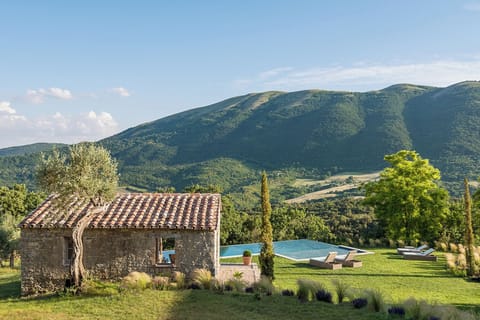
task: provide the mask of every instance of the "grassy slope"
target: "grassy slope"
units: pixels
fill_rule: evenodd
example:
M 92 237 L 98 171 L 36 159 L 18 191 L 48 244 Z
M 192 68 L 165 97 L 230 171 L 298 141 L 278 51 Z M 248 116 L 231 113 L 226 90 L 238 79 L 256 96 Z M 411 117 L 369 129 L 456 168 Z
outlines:
M 158 188 L 174 186 L 179 191 L 192 184 L 218 183 L 225 193 L 237 194 L 252 183 L 252 177 L 262 170 L 285 172 L 293 169 L 297 170 L 296 178 L 318 178 L 339 172 L 380 170 L 386 165 L 383 156 L 405 148 L 413 148 L 442 170 L 443 178 L 448 188 L 461 194 L 461 181 L 465 175 L 475 180 L 480 170 L 480 82 L 464 82 L 445 88 L 437 88 L 409 85 L 396 85 L 382 90 L 360 93 L 311 90 L 286 93 L 280 92 L 255 93 L 229 99 L 204 107 L 190 110 L 132 128 L 101 141 L 118 161 L 122 184 L 141 190 L 154 191 Z M 38 155 L 0 157 L 0 184 L 26 183 L 30 187 L 34 187 L 34 170 Z M 44 145 L 36 145 L 0 150 L 9 154 L 27 151 L 32 152 Z M 288 196 L 293 197 L 302 194 L 293 189 Z
M 140 293 L 130 293 L 113 296 L 77 297 L 55 297 L 31 299 L 18 299 L 19 286 L 18 273 L 5 268 L 0 270 L 0 319 L 152 319 L 224 319 L 227 314 L 230 319 L 291 319 L 295 318 L 308 319 L 384 319 L 383 315 L 353 309 L 349 304 L 341 305 L 329 305 L 316 302 L 301 304 L 295 298 L 276 295 L 257 301 L 252 295 L 227 293 L 223 295 L 205 291 L 154 291 L 150 290 Z M 381 290 L 390 303 L 400 300 L 404 300 L 411 296 L 443 304 L 452 304 L 479 312 L 478 299 L 479 284 L 470 282 L 454 277 L 445 271 L 443 257 L 436 263 L 428 262 L 406 261 L 395 256 L 392 249 L 387 250 L 375 250 L 376 254 L 361 257 L 364 263 L 362 268 L 333 271 L 314 268 L 305 263 L 296 263 L 280 258 L 276 258 L 276 285 L 280 288 L 296 288 L 296 279 L 305 278 L 316 280 L 331 288 L 331 280 L 337 278 L 349 283 L 355 288 L 376 288 Z
M 7 156 L 24 155 L 33 154 L 46 151 L 51 151 L 54 147 L 60 149 L 67 146 L 66 144 L 54 143 L 34 143 L 36 144 L 24 145 L 25 146 L 12 147 L 0 149 L 0 156 Z

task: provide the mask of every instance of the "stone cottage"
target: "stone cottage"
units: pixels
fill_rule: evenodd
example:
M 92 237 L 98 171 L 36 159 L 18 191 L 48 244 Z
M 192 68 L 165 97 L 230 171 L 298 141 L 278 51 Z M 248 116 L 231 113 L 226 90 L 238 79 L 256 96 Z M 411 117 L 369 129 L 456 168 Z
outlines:
M 219 194 L 171 194 L 149 193 L 121 193 L 111 202 L 106 211 L 93 219 L 84 233 L 84 264 L 88 274 L 97 279 L 118 279 L 135 270 L 152 274 L 173 269 L 189 274 L 196 268 L 207 268 L 215 275 L 219 272 L 220 224 L 221 198 Z M 86 213 L 89 205 L 87 202 L 75 201 L 67 208 L 60 210 L 54 204 L 54 197 L 52 195 L 19 224 L 21 230 L 21 289 L 23 295 L 61 290 L 70 279 L 70 264 L 73 253 L 72 228 L 77 220 Z M 164 249 L 174 249 L 175 253 L 167 263 L 163 253 Z

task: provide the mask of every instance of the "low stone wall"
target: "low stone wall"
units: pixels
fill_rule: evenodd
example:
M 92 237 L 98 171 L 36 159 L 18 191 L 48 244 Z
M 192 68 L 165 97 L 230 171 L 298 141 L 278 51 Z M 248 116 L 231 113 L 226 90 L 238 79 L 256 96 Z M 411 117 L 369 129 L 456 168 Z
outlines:
M 155 271 L 155 238 L 175 238 L 176 261 L 175 266 L 177 270 L 189 275 L 195 268 L 205 268 L 210 270 L 214 275 L 218 273 L 219 259 L 218 254 L 218 231 L 212 232 L 184 230 L 174 232 L 150 229 L 87 229 L 84 235 L 84 263 L 89 275 L 97 279 L 110 280 L 116 280 L 133 271 L 152 273 Z M 70 278 L 70 267 L 65 262 L 65 237 L 71 237 L 71 229 L 22 229 L 21 236 L 22 277 L 21 288 L 23 295 L 62 290 L 65 285 L 65 281 Z
M 220 264 L 220 270 L 216 277 L 219 281 L 223 283 L 227 281 L 235 278 L 235 273 L 241 273 L 241 278 L 247 285 L 251 285 L 256 282 L 260 281 L 260 270 L 257 264 L 253 263 L 249 265 L 231 263 Z

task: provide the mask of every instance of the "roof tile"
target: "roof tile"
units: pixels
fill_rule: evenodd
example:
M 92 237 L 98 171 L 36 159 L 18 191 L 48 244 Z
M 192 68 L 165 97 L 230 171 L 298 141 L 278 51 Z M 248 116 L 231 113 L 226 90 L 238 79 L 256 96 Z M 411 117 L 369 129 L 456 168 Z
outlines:
M 221 206 L 221 196 L 217 194 L 179 193 L 173 194 L 151 193 L 119 193 L 114 200 L 110 203 L 105 212 L 94 217 L 90 223 L 88 228 L 145 228 L 168 229 L 211 230 L 218 229 Z M 54 196 L 49 196 L 43 203 L 23 219 L 19 226 L 23 228 L 72 228 L 78 220 L 84 215 L 91 206 L 88 202 L 79 200 L 73 202 L 62 211 L 56 205 Z

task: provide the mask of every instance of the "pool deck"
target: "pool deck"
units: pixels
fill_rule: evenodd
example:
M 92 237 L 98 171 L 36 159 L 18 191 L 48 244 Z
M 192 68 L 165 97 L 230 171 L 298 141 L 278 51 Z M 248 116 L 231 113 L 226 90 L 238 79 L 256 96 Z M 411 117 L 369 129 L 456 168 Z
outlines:
M 299 262 L 304 261 L 309 261 L 309 259 L 314 258 L 318 259 L 325 258 L 329 252 L 337 252 L 337 257 L 342 258 L 346 256 L 349 251 L 356 251 L 356 255 L 372 254 L 372 252 L 344 245 L 336 245 L 319 241 L 304 239 L 298 239 L 296 240 L 288 240 L 274 241 L 273 244 L 275 255 L 280 257 Z M 261 243 L 249 243 L 247 244 L 242 244 L 223 246 L 221 248 L 221 258 L 227 258 L 240 257 L 245 249 L 251 251 L 252 255 L 259 255 L 262 245 Z

